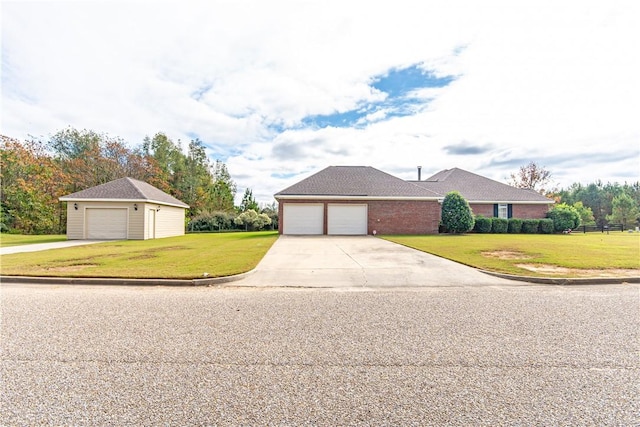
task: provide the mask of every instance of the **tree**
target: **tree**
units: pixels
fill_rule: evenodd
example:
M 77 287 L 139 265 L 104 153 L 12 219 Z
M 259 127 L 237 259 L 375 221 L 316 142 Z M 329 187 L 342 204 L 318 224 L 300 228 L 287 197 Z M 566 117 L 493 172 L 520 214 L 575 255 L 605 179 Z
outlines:
M 468 203 L 459 192 L 453 191 L 446 194 L 442 204 L 442 222 L 448 231 L 455 233 L 464 233 L 473 229 L 475 221 L 472 211 Z
M 578 213 L 580 217 L 580 225 L 590 225 L 595 224 L 594 216 L 592 211 L 590 207 L 585 207 L 580 200 L 572 205 Z
M 518 188 L 530 189 L 536 191 L 541 194 L 546 194 L 550 191 L 544 187 L 551 181 L 551 172 L 542 167 L 538 166 L 535 162 L 530 162 L 529 164 L 520 167 L 519 172 L 510 174 L 511 180 L 510 184 Z
M 258 214 L 255 210 L 251 209 L 242 213 L 236 218 L 234 222 L 238 225 L 245 225 L 245 230 L 260 230 L 265 226 L 271 224 L 271 219 L 265 214 Z
M 0 136 L 0 180 L 2 184 L 2 191 L 0 195 L 1 222 L 0 229 L 4 231 L 16 230 L 28 234 L 35 234 L 58 233 L 63 232 L 65 224 L 64 213 L 58 200 L 65 193 L 65 189 L 70 182 L 70 178 L 48 154 L 43 144 L 38 141 L 30 141 L 22 143 L 12 138 Z
M 273 229 L 278 229 L 279 225 L 279 218 L 278 205 L 275 201 L 270 204 L 263 207 L 260 212 L 268 216 L 271 220 L 271 224 Z
M 231 212 L 234 208 L 234 201 L 237 189 L 235 182 L 232 179 L 225 164 L 217 159 L 213 167 L 213 185 L 211 189 L 212 210 L 217 210 Z
M 636 202 L 627 194 L 621 194 L 613 199 L 612 204 L 612 214 L 607 216 L 607 220 L 611 222 L 622 223 L 625 228 L 628 226 L 635 226 L 638 222 L 640 211 Z
M 580 226 L 580 215 L 575 208 L 564 203 L 560 203 L 555 205 L 547 214 L 547 217 L 553 220 L 553 227 L 555 231 L 560 232 L 569 229 L 575 229 Z
M 244 193 L 240 207 L 240 211 L 243 212 L 250 210 L 258 211 L 259 209 L 258 204 L 253 196 L 251 188 L 247 188 Z

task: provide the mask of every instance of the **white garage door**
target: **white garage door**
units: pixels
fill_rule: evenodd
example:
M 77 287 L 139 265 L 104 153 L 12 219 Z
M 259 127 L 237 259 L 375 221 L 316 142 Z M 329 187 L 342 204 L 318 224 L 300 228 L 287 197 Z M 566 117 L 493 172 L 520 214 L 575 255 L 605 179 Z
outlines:
M 367 205 L 337 204 L 330 204 L 328 207 L 328 234 L 333 235 L 367 235 Z
M 88 208 L 85 213 L 86 215 L 86 239 L 127 239 L 127 209 L 119 208 Z
M 314 235 L 323 234 L 323 228 L 324 208 L 322 204 L 301 204 L 285 203 L 283 207 L 283 234 L 294 235 Z

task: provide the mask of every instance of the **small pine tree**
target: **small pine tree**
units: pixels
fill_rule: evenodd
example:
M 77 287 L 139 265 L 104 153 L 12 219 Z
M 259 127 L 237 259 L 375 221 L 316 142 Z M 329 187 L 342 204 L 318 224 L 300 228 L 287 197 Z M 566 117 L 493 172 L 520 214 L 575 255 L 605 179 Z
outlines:
M 458 191 L 451 191 L 445 197 L 442 206 L 442 223 L 447 229 L 449 231 L 453 233 L 464 233 L 473 229 L 475 222 L 473 213 L 468 203 Z

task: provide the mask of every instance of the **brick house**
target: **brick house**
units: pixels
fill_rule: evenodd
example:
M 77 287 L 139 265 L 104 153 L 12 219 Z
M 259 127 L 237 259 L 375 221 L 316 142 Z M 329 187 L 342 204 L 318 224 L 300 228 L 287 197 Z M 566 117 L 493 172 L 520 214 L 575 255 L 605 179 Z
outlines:
M 301 235 L 431 234 L 438 234 L 441 215 L 441 203 L 447 193 L 454 190 L 459 191 L 469 203 L 474 213 L 491 217 L 544 218 L 553 201 L 531 190 L 520 189 L 456 168 L 442 171 L 425 180 L 406 181 L 371 167 L 357 166 L 331 166 L 277 193 L 275 197 L 279 204 L 280 234 Z

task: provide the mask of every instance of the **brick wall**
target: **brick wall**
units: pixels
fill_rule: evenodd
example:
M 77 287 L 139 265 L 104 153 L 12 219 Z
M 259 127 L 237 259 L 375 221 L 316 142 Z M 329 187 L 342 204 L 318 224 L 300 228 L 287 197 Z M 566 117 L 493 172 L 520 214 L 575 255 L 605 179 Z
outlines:
M 551 204 L 547 205 L 543 204 L 542 205 L 536 204 L 512 204 L 512 217 L 524 219 L 538 219 L 545 218 L 547 212 L 550 208 Z M 474 215 L 481 215 L 487 217 L 494 217 L 494 204 L 470 204 Z
M 374 229 L 379 234 L 437 234 L 441 211 L 440 204 L 436 201 L 409 201 L 397 200 L 391 201 L 381 200 L 355 201 L 297 200 L 288 200 L 284 203 L 324 203 L 324 234 L 327 234 L 327 207 L 328 203 L 361 204 L 368 204 L 368 234 L 372 234 Z M 282 234 L 284 227 L 283 202 L 279 202 L 279 233 Z

